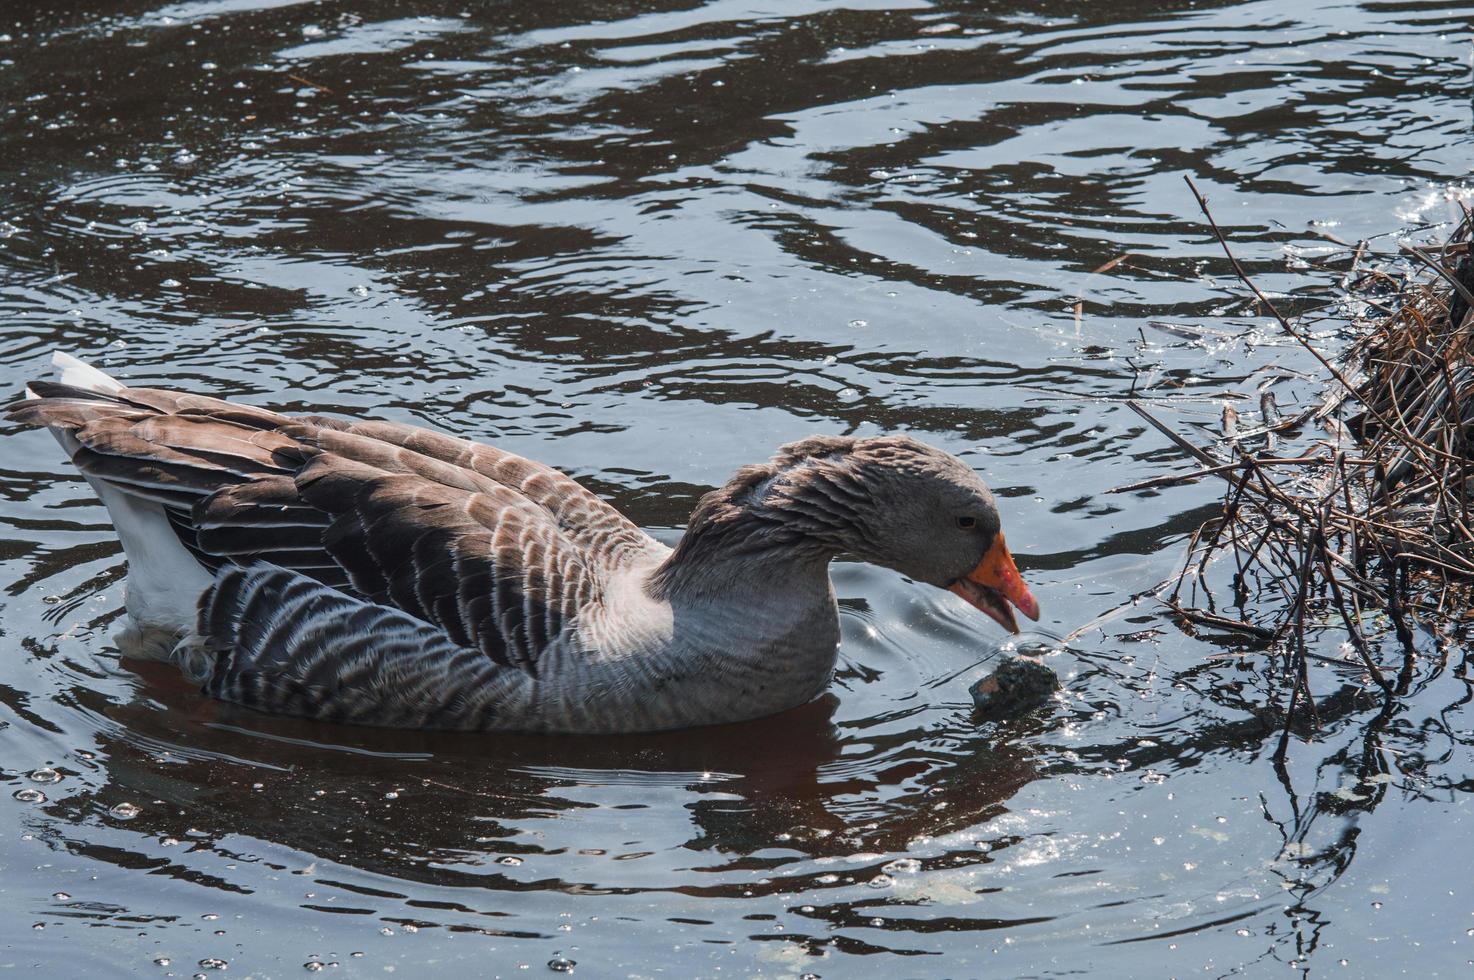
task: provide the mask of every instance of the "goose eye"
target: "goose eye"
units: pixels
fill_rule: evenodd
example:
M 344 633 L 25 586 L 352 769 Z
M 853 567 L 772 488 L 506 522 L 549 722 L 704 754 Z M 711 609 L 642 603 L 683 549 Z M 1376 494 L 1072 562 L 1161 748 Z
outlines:
M 969 530 L 976 528 L 976 518 L 969 516 L 960 516 L 956 519 L 958 528 Z

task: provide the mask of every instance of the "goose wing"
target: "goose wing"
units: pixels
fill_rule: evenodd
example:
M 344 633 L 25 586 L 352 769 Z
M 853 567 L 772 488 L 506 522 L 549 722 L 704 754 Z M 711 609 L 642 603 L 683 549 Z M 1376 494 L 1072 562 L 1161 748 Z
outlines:
M 492 662 L 535 672 L 539 652 L 560 635 L 579 610 L 599 600 L 607 573 L 661 547 L 606 503 L 560 472 L 510 453 L 405 424 L 285 415 L 202 396 L 139 387 L 106 392 L 38 381 L 29 387 L 34 396 L 9 407 L 12 420 L 60 429 L 77 442 L 73 459 L 85 475 L 162 506 L 185 547 L 209 570 L 268 562 L 375 605 L 391 607 L 437 629 L 453 646 L 477 649 Z

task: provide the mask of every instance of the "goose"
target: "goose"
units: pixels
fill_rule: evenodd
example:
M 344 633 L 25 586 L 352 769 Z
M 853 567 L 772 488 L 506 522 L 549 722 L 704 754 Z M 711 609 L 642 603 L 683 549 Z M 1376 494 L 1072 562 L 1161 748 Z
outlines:
M 961 459 L 906 436 L 814 436 L 783 446 L 769 462 L 742 467 L 727 484 L 701 497 L 678 544 L 668 548 L 566 474 L 509 452 L 404 423 L 281 413 L 207 396 L 123 384 L 77 358 L 57 352 L 57 380 L 32 382 L 6 413 L 14 423 L 50 429 L 106 506 L 129 563 L 125 602 L 134 652 L 172 661 L 209 697 L 265 712 L 335 722 L 399 728 L 585 734 L 668 730 L 758 718 L 802 705 L 826 690 L 837 660 L 840 625 L 828 563 L 842 553 L 952 592 L 1015 633 L 1014 609 L 1035 620 L 1040 612 L 1006 545 L 994 496 Z

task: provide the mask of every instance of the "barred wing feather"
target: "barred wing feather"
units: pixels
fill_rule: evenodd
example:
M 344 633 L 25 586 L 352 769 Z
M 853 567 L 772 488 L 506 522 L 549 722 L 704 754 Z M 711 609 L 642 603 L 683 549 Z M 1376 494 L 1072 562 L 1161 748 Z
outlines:
M 223 569 L 201 607 L 201 633 L 208 639 L 179 656 L 181 668 L 210 696 L 274 713 L 391 727 L 475 730 L 489 728 L 513 680 L 477 650 L 456 644 L 441 630 L 400 610 L 357 600 L 305 576 L 284 569 L 258 565 Z
M 301 665 L 302 650 L 316 651 L 315 671 L 336 655 L 328 634 L 286 642 L 286 632 L 245 629 L 267 608 L 279 627 L 287 611 L 315 601 L 313 622 L 332 622 L 348 658 L 358 630 L 382 630 L 388 616 L 430 656 L 462 662 L 460 650 L 475 651 L 487 665 L 510 665 L 535 674 L 539 655 L 563 636 L 580 610 L 598 602 L 608 573 L 661 547 L 614 509 L 557 470 L 500 450 L 400 423 L 290 416 L 208 397 L 141 388 L 104 391 L 50 382 L 34 382 L 31 397 L 9 407 L 10 419 L 63 431 L 75 440 L 74 461 L 88 477 L 161 506 L 184 547 L 217 578 L 201 609 L 200 632 L 211 645 L 238 641 L 221 677 L 222 695 L 236 701 L 285 697 L 283 664 Z M 241 594 L 243 569 L 274 566 L 248 581 L 253 606 L 239 608 L 225 601 L 227 584 Z M 320 688 L 311 669 L 290 682 Z

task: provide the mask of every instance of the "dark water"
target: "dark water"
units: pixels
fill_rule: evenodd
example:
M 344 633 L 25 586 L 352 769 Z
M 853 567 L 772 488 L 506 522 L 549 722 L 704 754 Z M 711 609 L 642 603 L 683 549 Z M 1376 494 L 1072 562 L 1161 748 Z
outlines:
M 696 496 L 780 443 L 813 432 L 909 432 L 963 455 L 1001 492 L 1010 542 L 1045 611 L 1033 645 L 1067 678 L 1067 693 L 1042 716 L 999 726 L 974 722 L 967 689 L 1000 654 L 1000 631 L 948 595 L 864 566 L 835 567 L 844 606 L 842 668 L 829 697 L 788 715 L 733 728 L 617 740 L 431 737 L 279 722 L 206 703 L 167 670 L 118 660 L 122 556 L 103 510 L 44 433 L 0 438 L 0 966 L 47 975 L 295 975 L 315 960 L 336 976 L 542 976 L 560 956 L 594 977 L 1202 975 L 1467 975 L 1473 960 L 1474 698 L 1465 648 L 1432 646 L 1395 714 L 1360 707 L 1292 746 L 1286 782 L 1270 766 L 1273 737 L 1243 722 L 1285 691 L 1272 654 L 1182 634 L 1151 601 L 1120 607 L 1170 575 L 1219 487 L 1105 496 L 1105 489 L 1182 468 L 1181 456 L 1123 405 L 1133 389 L 1186 431 L 1279 374 L 1281 401 L 1313 395 L 1312 363 L 1244 303 L 1181 178 L 1193 174 L 1262 283 L 1306 310 L 1336 298 L 1314 264 L 1348 267 L 1324 233 L 1383 250 L 1451 217 L 1471 169 L 1470 9 L 1441 1 L 1143 4 L 795 0 L 577 4 L 417 0 L 116 2 L 0 6 L 0 390 L 14 394 L 61 347 L 137 382 L 178 385 L 264 404 L 416 420 L 513 449 L 569 470 L 660 533 L 680 526 Z M 1330 692 L 1357 673 L 1317 661 L 1311 688 Z

